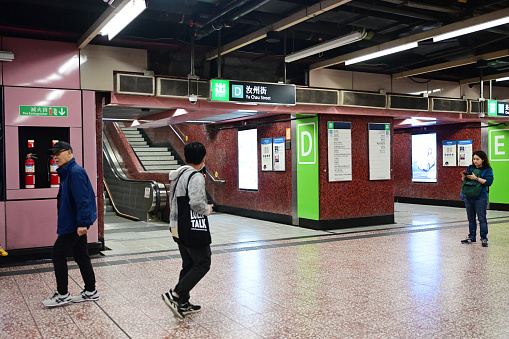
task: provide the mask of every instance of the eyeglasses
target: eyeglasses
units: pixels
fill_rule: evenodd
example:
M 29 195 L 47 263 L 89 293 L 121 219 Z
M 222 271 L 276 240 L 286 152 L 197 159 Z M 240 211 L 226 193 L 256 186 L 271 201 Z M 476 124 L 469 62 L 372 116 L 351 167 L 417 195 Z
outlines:
M 63 150 L 56 151 L 52 153 L 52 156 L 57 156 L 61 154 L 62 152 L 67 151 L 69 150 L 66 149 L 61 149 Z

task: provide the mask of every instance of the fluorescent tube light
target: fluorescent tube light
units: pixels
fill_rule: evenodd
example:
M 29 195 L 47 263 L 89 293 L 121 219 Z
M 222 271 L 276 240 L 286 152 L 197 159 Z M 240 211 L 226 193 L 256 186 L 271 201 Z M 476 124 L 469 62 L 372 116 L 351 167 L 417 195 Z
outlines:
M 362 40 L 367 34 L 364 30 L 363 32 L 354 32 L 346 35 L 326 42 L 291 54 L 285 57 L 285 62 L 289 63 L 303 58 L 329 50 L 342 46 L 355 42 Z
M 509 80 L 509 77 L 504 77 L 496 79 L 496 82 L 502 81 L 506 81 Z
M 418 46 L 418 42 L 413 42 L 406 44 L 402 45 L 372 53 L 355 58 L 346 61 L 344 65 L 348 65 L 379 57 L 391 54 L 410 49 L 414 48 Z
M 433 41 L 436 42 L 449 39 L 455 37 L 490 28 L 502 25 L 509 23 L 509 16 L 502 18 L 498 19 L 475 25 L 461 29 L 456 30 L 433 37 Z
M 12 61 L 14 58 L 14 54 L 12 52 L 6 51 L 0 51 L 0 61 Z
M 108 35 L 108 39 L 111 40 L 132 21 L 140 14 L 146 9 L 146 5 L 145 0 L 132 0 L 119 10 L 119 12 L 101 29 L 100 34 L 104 36 L 104 35 Z

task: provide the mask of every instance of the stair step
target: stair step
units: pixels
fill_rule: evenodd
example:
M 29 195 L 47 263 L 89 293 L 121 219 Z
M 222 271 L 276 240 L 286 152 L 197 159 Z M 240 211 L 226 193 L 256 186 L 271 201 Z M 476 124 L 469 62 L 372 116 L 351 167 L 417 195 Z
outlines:
M 144 166 L 146 171 L 168 171 L 179 168 L 181 166 L 177 164 L 175 165 L 170 165 L 164 166 L 152 165 Z
M 126 135 L 126 139 L 130 142 L 145 141 L 145 140 L 142 136 L 138 135 L 139 136 L 134 136 Z
M 140 149 L 140 151 L 147 152 L 170 152 L 167 148 L 163 147 L 149 147 L 148 149 L 146 148 Z M 133 147 L 133 149 L 136 153 L 138 150 L 138 148 L 137 147 Z
M 120 126 L 121 130 L 126 131 L 138 131 L 139 133 L 138 128 L 134 127 L 128 127 Z
M 132 141 L 134 142 L 129 142 L 131 146 L 134 146 L 138 147 L 146 145 L 148 145 L 146 141 Z
M 151 157 L 168 156 L 172 156 L 170 152 L 166 151 L 167 152 L 161 151 L 154 152 L 152 151 L 147 151 L 143 150 L 145 151 L 136 152 L 136 153 L 139 158 L 144 157 Z
M 105 212 L 114 212 L 114 209 L 112 205 L 107 205 L 109 206 L 105 206 Z
M 174 165 L 178 164 L 178 161 L 176 160 L 159 160 L 161 159 L 153 160 L 144 160 L 140 159 L 143 165 L 144 166 L 146 167 L 148 165 L 162 165 L 160 166 Z
M 175 157 L 167 155 L 163 155 L 161 156 L 156 156 L 158 157 L 150 156 L 138 156 L 138 159 L 143 163 L 145 163 L 147 161 L 175 161 L 175 163 L 179 162 L 173 158 Z

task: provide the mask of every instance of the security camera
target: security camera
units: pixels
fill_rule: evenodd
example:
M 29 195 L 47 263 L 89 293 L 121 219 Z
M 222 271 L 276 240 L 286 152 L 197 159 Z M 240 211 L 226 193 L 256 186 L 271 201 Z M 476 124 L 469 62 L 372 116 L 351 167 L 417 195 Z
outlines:
M 483 112 L 479 112 L 478 114 L 478 118 L 483 119 L 485 117 L 485 113 Z
M 191 95 L 189 95 L 189 100 L 191 104 L 196 104 L 197 100 L 198 100 L 198 96 L 193 94 Z

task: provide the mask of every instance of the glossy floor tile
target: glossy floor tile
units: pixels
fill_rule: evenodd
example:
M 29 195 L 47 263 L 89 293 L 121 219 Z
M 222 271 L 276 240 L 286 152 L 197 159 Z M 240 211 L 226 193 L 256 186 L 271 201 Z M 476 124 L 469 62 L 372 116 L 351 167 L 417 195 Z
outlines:
M 180 320 L 174 317 L 161 298 L 161 294 L 175 285 L 181 261 L 165 225 L 118 222 L 108 222 L 105 244 L 112 249 L 93 259 L 100 300 L 47 309 L 40 302 L 53 294 L 55 284 L 52 266 L 46 262 L 25 263 L 21 265 L 0 265 L 0 338 L 315 338 L 509 338 L 509 217 L 509 213 L 489 211 L 489 248 L 483 248 L 480 243 L 466 245 L 459 243 L 468 233 L 464 209 L 396 204 L 396 225 L 383 225 L 367 228 L 325 232 L 219 214 L 210 219 L 214 240 L 211 272 L 192 291 L 192 302 L 202 306 L 202 311 Z M 71 261 L 70 292 L 77 295 L 82 289 L 81 273 Z M 140 247 L 135 244 L 137 239 L 144 242 Z

